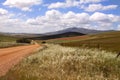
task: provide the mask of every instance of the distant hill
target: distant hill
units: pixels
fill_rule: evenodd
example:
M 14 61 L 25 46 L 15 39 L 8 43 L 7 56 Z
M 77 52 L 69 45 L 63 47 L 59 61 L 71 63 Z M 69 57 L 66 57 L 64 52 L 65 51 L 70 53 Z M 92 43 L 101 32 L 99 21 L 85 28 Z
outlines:
M 0 34 L 0 42 L 6 42 L 15 41 L 17 38 L 11 36 Z
M 79 28 L 73 27 L 74 28 L 69 28 L 61 30 L 54 32 L 45 33 L 44 35 L 52 35 L 65 33 L 70 32 L 75 32 L 85 34 L 95 34 L 105 32 L 107 31 L 92 30 L 92 29 Z
M 42 36 L 42 34 L 38 34 L 26 33 L 0 33 L 0 35 L 8 36 L 20 38 L 25 38 L 34 37 L 38 37 Z
M 7 36 L 5 35 L 19 38 L 24 38 L 39 39 L 44 40 L 48 39 L 52 39 L 59 38 L 68 37 L 79 36 L 87 34 L 95 34 L 104 32 L 108 32 L 106 31 L 92 30 L 90 29 L 78 28 L 72 27 L 74 28 L 69 28 L 57 31 L 53 32 L 50 32 L 42 34 L 27 33 L 0 33 L 1 34 Z
M 74 28 L 68 28 L 66 29 L 53 32 L 46 33 L 41 35 L 42 36 L 32 38 L 32 39 L 36 39 L 45 40 L 52 39 L 61 38 L 68 37 L 81 36 L 88 34 L 96 34 L 104 32 L 107 32 L 105 31 L 92 30 L 88 29 L 80 28 L 76 28 L 72 27 Z
M 88 35 L 82 36 L 72 37 L 68 38 L 64 38 L 60 39 L 60 38 L 48 41 L 46 42 L 58 43 L 62 44 L 60 45 L 75 47 L 82 47 L 80 46 L 84 47 L 82 46 L 87 47 L 93 48 L 91 47 L 96 48 L 98 48 L 110 51 L 120 52 L 120 31 L 110 31 L 112 32 L 108 32 L 97 34 Z
M 80 36 L 84 35 L 86 34 L 75 32 L 67 32 L 65 33 L 58 34 L 48 35 L 43 35 L 45 36 L 31 38 L 31 39 L 44 40 L 53 39 L 60 38 L 67 37 Z

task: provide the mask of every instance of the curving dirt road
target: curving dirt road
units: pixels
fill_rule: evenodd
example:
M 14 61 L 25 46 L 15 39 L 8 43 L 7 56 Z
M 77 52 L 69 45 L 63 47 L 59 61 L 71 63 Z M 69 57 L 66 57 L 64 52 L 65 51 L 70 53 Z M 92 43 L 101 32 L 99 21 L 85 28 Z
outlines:
M 26 56 L 35 51 L 36 51 L 36 49 L 40 47 L 38 44 L 34 44 L 36 45 L 23 46 L 15 47 L 10 48 L 0 49 L 0 76 L 2 76 L 6 74 L 10 68 L 17 64 L 22 58 Z

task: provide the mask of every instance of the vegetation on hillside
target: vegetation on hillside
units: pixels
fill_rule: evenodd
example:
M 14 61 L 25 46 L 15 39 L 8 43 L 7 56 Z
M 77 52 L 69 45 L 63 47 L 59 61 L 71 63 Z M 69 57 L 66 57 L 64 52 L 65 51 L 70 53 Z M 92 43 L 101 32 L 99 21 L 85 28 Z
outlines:
M 12 42 L 16 40 L 17 38 L 9 36 L 0 35 L 0 42 L 11 42 L 12 40 Z
M 17 65 L 8 72 L 4 77 L 0 78 L 0 80 L 120 80 L 120 58 L 116 59 L 116 54 L 115 54 L 111 52 L 107 52 L 103 50 L 93 49 L 69 47 L 63 47 L 59 45 L 47 45 L 47 48 L 44 50 L 40 51 L 37 53 L 32 55 L 27 58 L 24 59 L 21 63 Z
M 19 43 L 17 42 L 18 38 L 17 38 L 10 36 L 0 35 L 0 48 L 15 47 L 14 46 L 26 45 L 27 44 Z M 19 38 L 19 40 L 20 40 L 20 39 Z
M 67 37 L 79 36 L 84 35 L 86 34 L 75 32 L 68 32 L 64 33 L 56 34 L 49 35 L 45 35 L 37 37 L 30 38 L 28 39 L 39 40 L 43 40 L 54 39 Z
M 120 52 L 120 31 L 116 31 L 112 32 L 109 32 L 97 34 L 91 35 L 79 36 L 77 37 L 63 38 L 51 40 L 46 41 L 49 43 L 56 43 L 60 44 L 64 46 L 79 47 L 85 47 L 94 48 L 98 48 L 110 51 L 116 52 Z
M 30 39 L 22 38 L 15 41 L 18 43 L 31 43 L 31 40 Z

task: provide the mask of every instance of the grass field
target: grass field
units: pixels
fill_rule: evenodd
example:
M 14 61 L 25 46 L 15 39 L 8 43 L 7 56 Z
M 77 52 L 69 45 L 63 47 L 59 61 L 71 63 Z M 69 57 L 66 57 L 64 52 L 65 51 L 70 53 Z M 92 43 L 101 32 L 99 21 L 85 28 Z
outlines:
M 49 40 L 46 42 L 50 43 L 57 43 L 62 45 L 65 46 L 80 47 L 84 47 L 95 48 L 99 48 L 110 51 L 120 52 L 120 31 L 115 31 L 111 32 L 108 32 L 99 34 L 91 35 L 80 36 L 76 37 L 64 38 Z
M 0 78 L 0 80 L 120 80 L 120 58 L 116 59 L 116 54 L 102 50 L 96 49 L 79 48 L 71 47 L 65 47 L 58 45 L 47 45 L 47 48 L 44 50 L 40 51 L 37 53 L 32 55 L 27 58 L 24 59 L 21 63 L 17 65 L 8 72 L 5 76 Z
M 0 35 L 0 48 L 4 48 L 16 46 L 25 45 L 27 44 L 16 43 L 16 40 L 19 39 L 14 37 L 8 36 Z
M 17 38 L 9 36 L 5 36 L 0 34 L 0 42 L 6 42 L 15 41 Z

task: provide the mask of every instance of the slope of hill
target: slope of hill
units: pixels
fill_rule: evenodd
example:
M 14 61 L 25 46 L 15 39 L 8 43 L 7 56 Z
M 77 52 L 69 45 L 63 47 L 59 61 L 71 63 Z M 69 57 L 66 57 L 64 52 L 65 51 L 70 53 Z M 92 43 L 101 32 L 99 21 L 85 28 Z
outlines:
M 81 36 L 83 34 L 93 34 L 105 32 L 107 31 L 104 31 L 93 30 L 89 29 L 79 28 L 72 27 L 74 28 L 69 28 L 57 31 L 53 32 L 44 33 L 42 34 L 28 33 L 1 33 L 0 31 L 0 34 L 6 36 L 10 36 L 20 38 L 30 38 L 35 39 L 33 38 L 38 39 L 50 39 L 54 38 L 52 39 L 66 37 L 77 36 Z
M 13 37 L 20 38 L 25 38 L 34 37 L 38 37 L 42 36 L 42 34 L 38 34 L 28 33 L 0 33 L 1 35 Z
M 105 31 L 94 30 L 90 29 L 80 28 L 72 27 L 74 28 L 69 28 L 62 30 L 61 30 L 54 32 L 45 33 L 44 35 L 49 35 L 60 34 L 68 32 L 76 32 L 86 34 L 94 34 L 103 32 L 107 32 Z
M 30 39 L 43 40 L 53 39 L 60 38 L 67 37 L 80 36 L 84 35 L 86 34 L 75 32 L 67 32 L 65 33 L 58 34 L 50 35 L 46 35 L 39 37 L 30 38 Z
M 77 28 L 73 27 L 74 28 L 69 28 L 62 30 L 61 30 L 54 32 L 45 33 L 40 35 L 41 36 L 30 38 L 32 39 L 45 40 L 51 39 L 62 38 L 67 37 L 80 36 L 87 34 L 95 34 L 104 32 L 108 32 L 107 31 L 103 31 L 93 30 L 81 28 Z
M 88 47 L 93 48 L 91 47 L 100 48 L 107 50 L 120 52 L 120 31 L 114 31 L 112 32 L 107 32 L 98 34 L 88 35 L 76 37 L 64 38 L 57 39 L 53 40 L 49 40 L 46 42 L 56 43 L 60 43 L 61 45 L 68 46 L 81 47 L 85 46 L 83 47 Z
M 0 35 L 0 42 L 6 42 L 15 41 L 17 38 L 5 35 L 1 34 Z
M 4 48 L 16 46 L 26 45 L 27 44 L 17 43 L 16 42 L 16 41 L 18 38 L 10 36 L 4 35 L 5 34 L 0 34 L 0 48 Z

